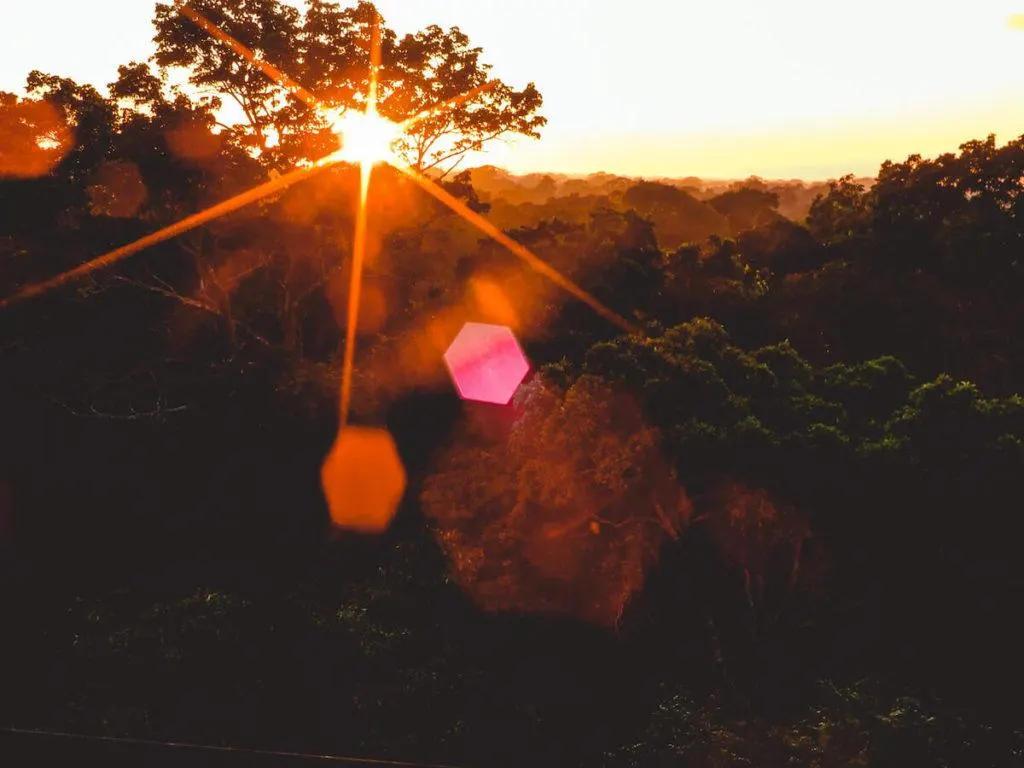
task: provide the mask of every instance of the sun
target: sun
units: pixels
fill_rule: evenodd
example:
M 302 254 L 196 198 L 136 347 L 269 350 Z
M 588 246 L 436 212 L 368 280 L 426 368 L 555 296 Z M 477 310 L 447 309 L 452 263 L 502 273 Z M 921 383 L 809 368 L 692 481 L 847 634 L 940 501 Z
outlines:
M 401 126 L 381 116 L 374 110 L 361 111 L 348 110 L 339 116 L 328 118 L 334 131 L 338 135 L 341 147 L 334 156 L 341 160 L 370 166 L 390 160 L 394 155 L 392 147 L 402 134 Z

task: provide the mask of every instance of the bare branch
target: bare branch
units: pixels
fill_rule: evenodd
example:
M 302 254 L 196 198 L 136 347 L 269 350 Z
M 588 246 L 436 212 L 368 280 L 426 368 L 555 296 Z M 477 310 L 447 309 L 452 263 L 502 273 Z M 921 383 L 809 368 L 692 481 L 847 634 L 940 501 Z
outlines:
M 495 139 L 508 132 L 508 129 L 501 129 L 478 139 L 473 139 L 471 144 L 456 150 L 450 152 L 437 158 L 428 165 L 420 170 L 427 171 L 452 158 L 461 155 L 465 155 L 467 152 L 481 149 L 484 143 Z
M 440 175 L 437 179 L 438 181 L 442 181 L 456 168 L 462 163 L 466 156 L 464 152 L 463 154 L 459 156 L 453 164 Z
M 201 301 L 182 295 L 178 292 L 142 282 L 129 279 L 122 276 L 114 276 L 115 279 L 141 289 L 150 291 L 171 299 L 190 307 L 202 310 L 223 319 L 224 315 L 218 308 Z M 232 317 L 227 317 L 232 328 L 240 329 L 255 340 L 265 346 L 270 347 L 271 343 L 265 338 L 247 326 L 238 322 Z
M 137 411 L 130 406 L 127 413 L 121 414 L 102 412 L 92 405 L 88 406 L 88 412 L 83 412 L 75 409 L 66 403 L 52 398 L 47 399 L 66 410 L 74 416 L 88 418 L 101 418 L 117 420 L 135 420 L 149 418 L 162 418 L 167 414 L 181 412 L 187 409 L 188 405 L 182 405 L 170 407 L 163 405 L 162 398 L 158 398 L 154 409 L 147 411 Z

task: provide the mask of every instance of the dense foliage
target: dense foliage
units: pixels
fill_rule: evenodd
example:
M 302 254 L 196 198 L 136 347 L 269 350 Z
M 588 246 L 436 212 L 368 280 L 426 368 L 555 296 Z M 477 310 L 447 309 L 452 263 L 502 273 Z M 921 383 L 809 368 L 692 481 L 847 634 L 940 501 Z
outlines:
M 445 188 L 615 310 L 645 327 L 646 337 L 626 336 L 395 173 L 375 173 L 355 396 L 356 420 L 390 427 L 411 480 L 400 514 L 387 534 L 370 538 L 330 530 L 317 476 L 334 431 L 357 172 L 343 165 L 66 286 L 0 310 L 0 594 L 2 601 L 0 725 L 481 765 L 1008 765 L 1020 759 L 1024 581 L 1014 557 L 1024 531 L 1015 501 L 1024 458 L 1024 358 L 1021 327 L 1024 137 L 999 147 L 992 136 L 942 157 L 883 163 L 876 180 L 841 179 L 822 185 L 752 179 L 729 184 L 613 177 L 512 176 L 487 166 L 444 177 Z M 0 96 L 0 285 L 4 297 L 261 182 L 331 140 L 308 111 L 159 6 L 155 61 L 125 66 L 107 94 L 63 77 L 32 71 L 25 96 Z M 362 83 L 368 4 L 349 9 L 312 1 L 303 15 L 272 0 L 249 0 L 203 9 L 281 67 L 299 49 L 297 77 L 351 106 Z M 461 32 L 433 27 L 412 36 L 384 35 L 389 110 L 417 110 L 480 82 L 488 71 Z M 466 319 L 512 324 L 536 367 L 507 409 L 460 404 L 448 385 L 440 354 Z M 428 124 L 405 150 L 442 165 L 507 130 L 532 135 L 543 125 L 538 92 L 501 85 L 450 125 Z M 247 121 L 217 126 L 222 99 L 239 101 Z M 168 85 L 173 65 L 218 97 Z

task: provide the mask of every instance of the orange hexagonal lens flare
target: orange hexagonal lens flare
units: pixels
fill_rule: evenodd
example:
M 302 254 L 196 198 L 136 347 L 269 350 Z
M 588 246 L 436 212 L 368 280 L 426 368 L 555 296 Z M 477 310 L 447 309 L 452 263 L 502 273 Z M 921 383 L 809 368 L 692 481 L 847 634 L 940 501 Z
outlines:
M 324 462 L 321 472 L 322 486 L 333 523 L 337 526 L 365 533 L 379 533 L 387 528 L 396 512 L 406 487 L 406 474 L 391 434 L 385 429 L 348 426 L 342 429 Z
M 463 399 L 503 405 L 507 404 L 529 371 L 530 365 L 511 329 L 506 326 L 469 322 L 464 325 L 444 355 L 444 360 L 459 394 Z

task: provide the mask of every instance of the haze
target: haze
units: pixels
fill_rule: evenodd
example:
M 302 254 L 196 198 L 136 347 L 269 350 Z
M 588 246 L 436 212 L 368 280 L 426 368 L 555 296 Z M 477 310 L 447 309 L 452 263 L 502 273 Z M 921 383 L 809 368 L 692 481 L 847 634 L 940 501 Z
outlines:
M 865 0 L 842 11 L 811 0 L 698 2 L 535 0 L 507 3 L 476 0 L 379 0 L 386 22 L 401 34 L 432 23 L 463 28 L 505 82 L 519 86 L 533 79 L 545 97 L 543 112 L 550 120 L 540 141 L 523 140 L 499 146 L 481 160 L 519 172 L 544 170 L 567 173 L 609 172 L 632 175 L 727 177 L 747 176 L 824 178 L 847 173 L 873 175 L 881 161 L 954 150 L 963 141 L 995 132 L 1001 143 L 1020 134 L 1024 119 L 1024 37 L 1007 19 L 1024 8 L 1019 3 L 996 0 L 943 6 L 918 0 Z M 29 68 L 38 68 L 101 86 L 114 79 L 118 65 L 151 53 L 150 0 L 54 0 L 49 3 L 3 3 L 0 27 L 8 33 L 0 57 L 0 90 L 20 90 Z

